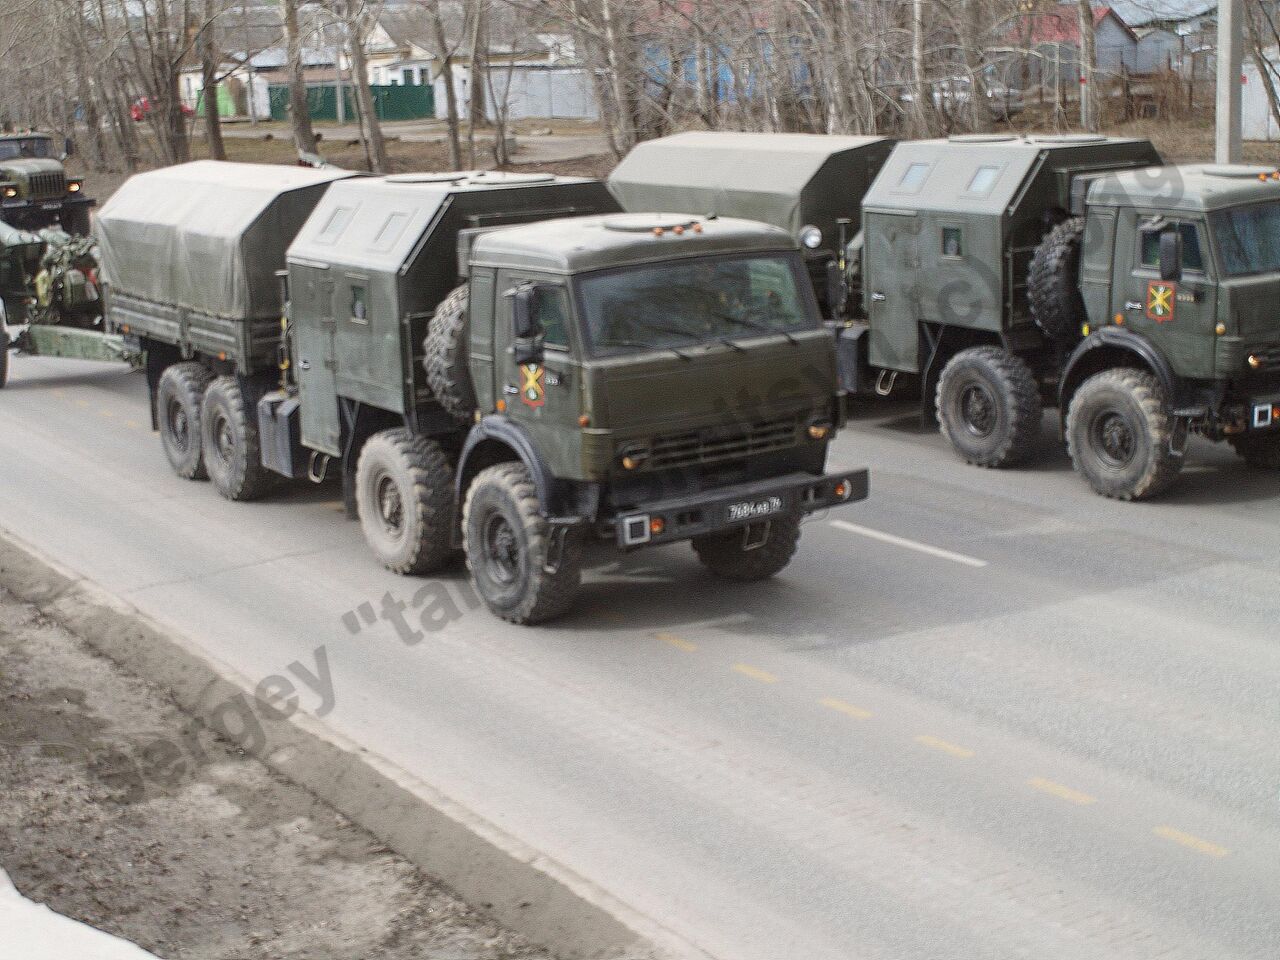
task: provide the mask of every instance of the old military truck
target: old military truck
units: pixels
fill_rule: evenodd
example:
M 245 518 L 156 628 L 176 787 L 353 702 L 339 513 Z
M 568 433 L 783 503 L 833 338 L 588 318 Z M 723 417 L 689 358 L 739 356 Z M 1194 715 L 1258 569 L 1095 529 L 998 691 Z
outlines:
M 88 235 L 90 231 L 89 211 L 95 202 L 85 194 L 83 180 L 67 177 L 62 161 L 66 150 L 55 146 L 54 138 L 48 134 L 29 132 L 18 134 L 0 134 L 0 220 L 21 229 L 33 231 L 45 227 L 58 225 L 73 235 Z
M 462 175 L 351 180 L 333 185 L 289 250 L 291 384 L 260 403 L 264 463 L 281 474 L 320 476 L 335 462 L 372 551 L 392 571 L 422 574 L 448 564 L 461 542 L 480 595 L 495 614 L 517 624 L 549 620 L 569 607 L 580 580 L 583 550 L 590 540 L 603 540 L 624 551 L 688 540 L 712 572 L 740 580 L 762 579 L 784 568 L 796 549 L 803 514 L 866 496 L 866 471 L 824 474 L 827 444 L 838 423 L 833 345 L 820 321 L 796 246 L 784 232 L 754 223 L 663 215 L 546 217 L 614 206 L 602 184 L 542 176 Z

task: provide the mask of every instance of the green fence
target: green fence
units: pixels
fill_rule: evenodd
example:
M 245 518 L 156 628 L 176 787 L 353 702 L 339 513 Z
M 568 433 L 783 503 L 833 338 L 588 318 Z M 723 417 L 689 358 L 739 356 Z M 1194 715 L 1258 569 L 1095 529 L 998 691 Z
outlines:
M 393 86 L 375 85 L 371 87 L 377 118 L 386 121 L 426 119 L 434 118 L 434 99 L 432 86 Z M 335 84 L 307 86 L 307 97 L 312 120 L 337 121 L 337 93 Z M 289 90 L 287 84 L 269 86 L 269 93 L 272 119 L 283 121 L 288 119 Z M 357 114 L 354 88 L 344 84 L 343 89 L 346 122 L 355 122 Z

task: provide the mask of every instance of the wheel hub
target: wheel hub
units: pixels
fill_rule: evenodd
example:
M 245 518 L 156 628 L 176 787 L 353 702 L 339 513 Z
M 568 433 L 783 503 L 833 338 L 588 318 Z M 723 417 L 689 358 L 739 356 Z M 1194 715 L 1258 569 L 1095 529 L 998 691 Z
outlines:
M 484 532 L 485 565 L 492 579 L 499 583 L 506 585 L 515 582 L 518 577 L 520 569 L 520 554 L 519 541 L 515 531 L 505 516 L 500 513 L 495 513 L 486 520 Z
M 171 399 L 167 406 L 167 421 L 170 435 L 178 447 L 184 452 L 188 450 L 190 442 L 190 425 L 186 411 L 180 402 Z
M 379 479 L 376 487 L 379 515 L 385 529 L 394 536 L 398 536 L 404 529 L 404 515 L 403 502 L 397 485 L 391 477 L 384 476 Z
M 1134 430 L 1126 417 L 1114 411 L 1109 411 L 1102 414 L 1095 419 L 1093 427 L 1093 437 L 1094 447 L 1105 462 L 1114 467 L 1123 467 L 1132 460 L 1136 449 L 1136 439 Z
M 961 417 L 967 431 L 975 437 L 989 437 L 995 429 L 998 419 L 995 398 L 985 385 L 974 383 L 965 387 L 961 394 L 960 401 Z
M 219 416 L 215 426 L 216 447 L 219 456 L 224 463 L 230 463 L 234 455 L 235 443 L 234 435 L 230 425 L 225 417 Z

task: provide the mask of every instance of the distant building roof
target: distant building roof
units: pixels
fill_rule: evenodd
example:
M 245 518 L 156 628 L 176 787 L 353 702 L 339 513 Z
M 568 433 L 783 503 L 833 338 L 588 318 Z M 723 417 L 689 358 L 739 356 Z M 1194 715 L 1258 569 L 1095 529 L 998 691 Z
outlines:
M 1031 34 L 1030 39 L 1033 44 L 1057 44 L 1080 45 L 1080 29 L 1078 11 L 1075 4 L 1060 4 L 1056 10 L 1021 16 L 1013 21 L 1009 36 L 1021 39 L 1026 36 L 1027 21 L 1026 17 L 1030 17 Z M 1093 6 L 1093 12 L 1095 29 L 1110 17 L 1128 33 L 1133 36 L 1132 26 L 1111 6 Z
M 283 68 L 287 65 L 287 50 L 278 46 L 256 52 L 247 53 L 243 51 L 229 55 L 234 59 L 246 63 L 254 70 L 271 70 Z M 302 52 L 303 67 L 330 67 L 334 65 L 334 56 L 333 51 L 310 48 L 303 48 Z
M 1216 0 L 1114 0 L 1112 5 L 1121 18 L 1132 27 L 1144 26 L 1164 22 L 1178 22 L 1209 14 L 1215 13 L 1218 5 Z

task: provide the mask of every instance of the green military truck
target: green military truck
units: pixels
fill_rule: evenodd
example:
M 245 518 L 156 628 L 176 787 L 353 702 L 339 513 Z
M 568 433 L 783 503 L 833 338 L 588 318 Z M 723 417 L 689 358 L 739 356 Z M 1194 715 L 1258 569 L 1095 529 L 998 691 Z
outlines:
M 0 220 L 20 229 L 32 231 L 51 226 L 59 226 L 72 235 L 88 235 L 90 231 L 89 212 L 95 202 L 85 194 L 83 180 L 68 177 L 62 162 L 68 154 L 65 147 L 56 147 L 53 136 L 41 132 L 0 134 Z
M 846 388 L 888 394 L 901 374 L 920 384 L 927 410 L 965 461 L 988 467 L 1010 466 L 1029 457 L 1039 433 L 1043 406 L 1057 406 L 1073 464 L 1098 493 L 1122 499 L 1152 498 L 1170 485 L 1181 469 L 1188 435 L 1228 441 L 1253 465 L 1280 466 L 1280 322 L 1259 306 L 1280 292 L 1280 263 L 1272 252 L 1271 217 L 1280 217 L 1280 177 L 1249 167 L 1165 167 L 1147 141 L 1081 135 L 1032 137 L 989 135 L 897 144 L 860 202 L 860 230 L 846 242 L 808 224 L 799 229 L 828 262 L 827 316 L 839 326 Z M 671 206 L 733 214 L 751 208 L 736 194 L 689 196 L 690 152 L 673 148 L 663 157 L 660 141 L 650 145 L 638 177 L 624 160 L 610 181 L 625 206 Z M 759 194 L 776 193 L 775 158 L 788 136 L 771 135 L 777 143 L 736 143 L 743 169 L 756 168 Z M 803 207 L 803 191 L 792 183 L 793 204 Z M 838 208 L 847 221 L 851 199 Z
M 826 447 L 839 423 L 833 343 L 823 327 L 795 244 L 786 234 L 755 223 L 661 215 L 621 216 L 600 182 L 543 175 L 463 173 L 344 179 L 327 183 L 282 260 L 288 292 L 287 327 L 269 391 L 264 374 L 236 372 L 214 353 L 161 328 L 168 310 L 196 310 L 181 259 L 140 258 L 119 240 L 150 235 L 154 225 L 105 207 L 97 222 L 108 266 L 108 316 L 168 350 L 168 367 L 150 360 L 159 429 L 181 474 L 196 477 L 200 463 L 224 495 L 243 500 L 266 492 L 269 477 L 341 477 L 346 501 L 379 561 L 396 572 L 421 575 L 444 567 L 463 547 L 478 591 L 494 613 L 517 624 L 544 621 L 566 611 L 576 593 L 587 543 L 603 540 L 624 551 L 689 540 L 706 566 L 723 577 L 754 581 L 781 571 L 795 551 L 804 514 L 867 496 L 866 471 L 825 472 Z M 229 250 L 249 250 L 268 267 L 278 251 L 246 216 L 224 220 Z M 258 172 L 190 171 L 218 179 L 224 205 L 265 180 Z M 204 226 L 197 216 L 153 233 L 156 239 L 181 251 Z M 227 335 L 252 325 L 243 301 L 241 320 L 223 312 Z M 151 219 L 176 224 L 167 204 L 154 205 Z

